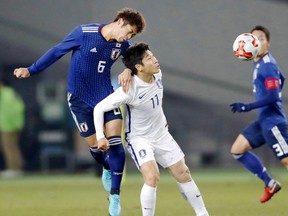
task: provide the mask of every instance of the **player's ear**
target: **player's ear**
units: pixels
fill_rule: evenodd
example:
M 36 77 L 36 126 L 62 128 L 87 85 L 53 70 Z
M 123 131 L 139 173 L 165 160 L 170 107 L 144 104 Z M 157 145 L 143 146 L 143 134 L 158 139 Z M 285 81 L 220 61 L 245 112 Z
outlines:
M 117 23 L 119 26 L 123 26 L 124 25 L 124 21 L 123 18 L 119 18 L 117 21 Z
M 272 41 L 267 41 L 268 48 L 269 46 L 270 48 L 271 42 Z
M 143 66 L 140 64 L 136 64 L 135 67 L 137 71 L 141 71 L 141 70 Z

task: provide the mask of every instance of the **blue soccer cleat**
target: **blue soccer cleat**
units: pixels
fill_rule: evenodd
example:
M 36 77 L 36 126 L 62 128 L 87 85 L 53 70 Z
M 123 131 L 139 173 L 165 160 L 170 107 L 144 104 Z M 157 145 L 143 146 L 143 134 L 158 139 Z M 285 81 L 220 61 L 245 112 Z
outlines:
M 109 199 L 110 203 L 109 204 L 109 215 L 112 216 L 120 216 L 121 211 L 120 200 L 120 196 L 117 194 L 115 194 L 111 195 L 110 193 Z
M 102 177 L 102 182 L 105 190 L 109 193 L 110 193 L 112 182 L 111 175 L 111 171 L 103 168 Z

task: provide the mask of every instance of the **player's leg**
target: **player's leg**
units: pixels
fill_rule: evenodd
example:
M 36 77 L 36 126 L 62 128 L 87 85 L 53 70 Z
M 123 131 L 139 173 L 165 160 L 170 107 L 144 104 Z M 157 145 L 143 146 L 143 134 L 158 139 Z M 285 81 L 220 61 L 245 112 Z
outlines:
M 272 150 L 274 154 L 281 162 L 287 169 L 288 167 L 288 131 L 286 123 L 280 123 L 282 124 L 275 125 L 271 130 L 263 132 L 266 142 Z M 265 202 L 271 199 L 274 194 L 281 190 L 281 186 L 279 182 L 275 181 L 274 182 L 274 183 L 264 188 L 264 194 L 261 199 L 260 202 Z
M 174 177 L 175 178 L 180 191 L 180 192 L 185 200 L 192 206 L 197 216 L 207 216 L 209 215 L 207 211 L 203 200 L 200 192 L 196 184 L 192 178 L 189 170 L 185 162 L 184 158 L 181 160 L 167 168 L 167 169 Z
M 142 211 L 142 216 L 152 216 L 155 214 L 156 202 L 156 196 L 157 186 L 159 179 L 159 175 L 160 177 L 158 166 L 155 160 L 154 155 L 153 148 L 151 144 L 150 140 L 141 137 L 130 140 L 127 144 L 127 149 L 129 152 L 137 167 L 142 174 L 144 181 L 140 194 L 140 199 Z
M 160 177 L 158 166 L 155 160 L 151 160 L 142 164 L 140 168 L 140 173 L 141 171 L 144 180 L 144 184 L 142 187 L 140 195 L 140 199 L 142 208 L 142 215 L 145 216 L 154 216 L 155 212 L 156 204 L 156 195 L 157 185 L 159 181 Z
M 155 156 L 156 160 L 160 165 L 168 170 L 175 178 L 180 191 L 185 200 L 191 205 L 195 212 L 197 216 L 207 216 L 209 215 L 205 207 L 202 197 L 198 188 L 191 176 L 188 168 L 185 163 L 184 154 L 181 149 L 177 143 L 173 138 L 169 132 L 165 132 L 160 139 L 158 139 L 157 143 L 153 143 L 153 147 L 155 148 Z
M 92 156 L 97 162 L 103 166 L 102 175 L 101 177 L 103 186 L 105 190 L 109 193 L 110 193 L 112 183 L 111 176 L 111 172 L 109 164 L 109 158 L 106 150 L 105 152 L 104 152 L 100 150 L 96 147 L 90 147 L 90 152 Z M 96 136 L 94 133 L 93 135 L 85 138 L 85 139 L 89 146 L 91 145 L 95 145 L 94 144 L 96 140 Z M 90 145 L 89 144 L 90 142 Z
M 262 130 L 259 124 L 256 122 L 247 127 L 236 139 L 231 148 L 231 153 L 235 159 L 241 163 L 247 169 L 257 177 L 262 180 L 265 185 L 265 188 L 271 188 L 279 184 L 280 189 L 281 188 L 280 184 L 275 180 L 271 176 L 266 168 L 258 156 L 249 150 L 262 146 L 266 142 L 264 137 L 262 133 Z M 272 196 L 268 200 L 262 196 L 260 199 L 260 202 L 265 202 L 269 200 Z
M 111 170 L 112 180 L 112 184 L 111 193 L 114 194 L 119 194 L 120 192 L 120 187 L 124 168 L 125 162 L 125 153 L 121 138 L 121 127 L 122 123 L 121 119 L 116 119 L 111 121 L 110 121 L 105 124 L 105 130 L 106 136 L 109 142 L 110 147 L 107 153 L 109 157 L 109 165 Z
M 104 126 L 105 134 L 109 142 L 109 149 L 107 152 L 109 159 L 109 164 L 111 171 L 111 178 L 112 182 L 111 189 L 109 197 L 110 202 L 109 207 L 109 212 L 112 216 L 116 215 L 120 215 L 121 210 L 120 199 L 120 190 L 123 174 L 125 163 L 125 153 L 121 138 L 122 124 L 122 120 L 121 113 L 119 109 L 106 113 L 104 118 L 105 124 Z
M 104 179 L 102 178 L 102 182 L 105 190 L 109 192 L 110 192 L 111 186 L 111 176 L 109 182 L 109 178 L 110 168 L 109 166 L 106 153 L 101 151 L 97 148 L 97 143 L 94 124 L 93 115 L 93 109 L 74 95 L 70 93 L 67 94 L 67 99 L 71 114 L 78 129 L 81 136 L 82 137 L 84 138 L 90 149 L 90 152 L 92 156 L 97 162 L 103 166 L 103 173 L 108 175 L 101 175 L 103 176 L 101 177 L 106 176 Z
M 248 151 L 252 149 L 247 139 L 241 134 L 237 137 L 237 138 L 232 146 L 231 151 L 232 154 L 234 158 L 235 159 L 241 163 L 242 163 L 242 165 L 256 176 L 262 180 L 267 187 L 272 178 L 271 177 L 267 170 L 260 159 L 257 155 L 250 151 Z
M 273 127 L 271 130 L 264 134 L 268 144 L 274 153 L 275 155 L 288 170 L 288 128 L 286 124 L 287 123 L 283 123 Z

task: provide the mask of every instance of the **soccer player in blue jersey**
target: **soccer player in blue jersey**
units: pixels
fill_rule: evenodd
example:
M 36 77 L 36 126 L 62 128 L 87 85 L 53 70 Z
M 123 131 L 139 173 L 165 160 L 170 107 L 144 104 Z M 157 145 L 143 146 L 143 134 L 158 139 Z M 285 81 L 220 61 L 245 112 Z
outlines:
M 256 26 L 250 31 L 253 35 L 257 36 L 261 44 L 261 49 L 257 57 L 254 59 L 252 71 L 253 75 L 253 91 L 255 98 L 255 102 L 249 103 L 236 102 L 230 105 L 233 112 L 247 112 L 256 108 L 258 112 L 258 119 L 246 127 L 243 131 L 237 138 L 232 146 L 231 151 L 234 158 L 244 165 L 247 169 L 264 182 L 265 186 L 263 195 L 260 199 L 260 203 L 264 203 L 271 199 L 274 194 L 281 190 L 281 186 L 279 182 L 272 178 L 260 160 L 251 150 L 260 147 L 266 143 L 270 147 L 274 154 L 282 163 L 288 169 L 288 138 L 287 119 L 283 109 L 281 95 L 282 88 L 284 83 L 284 79 L 278 66 L 276 61 L 268 50 L 270 45 L 270 32 L 265 26 Z
M 122 117 L 119 108 L 105 113 L 105 119 L 104 124 L 106 136 L 110 144 L 98 146 L 93 119 L 93 109 L 97 103 L 106 97 L 114 91 L 111 83 L 110 72 L 112 66 L 119 56 L 124 54 L 130 45 L 129 39 L 140 33 L 144 30 L 146 23 L 144 17 L 139 11 L 129 8 L 125 8 L 118 12 L 114 21 L 108 24 L 100 24 L 96 23 L 77 26 L 63 41 L 49 50 L 33 64 L 27 68 L 18 68 L 14 70 L 14 75 L 18 78 L 27 78 L 41 72 L 69 52 L 72 51 L 69 75 L 68 76 L 68 90 L 67 99 L 73 117 L 82 137 L 84 137 L 90 148 L 90 152 L 95 160 L 103 165 L 102 179 L 104 187 L 110 194 L 109 214 L 113 216 L 120 215 L 121 210 L 120 201 L 120 188 L 125 160 L 125 153 L 122 145 L 121 136 Z M 125 69 L 119 77 L 122 86 L 128 83 L 131 77 L 131 73 L 130 69 Z

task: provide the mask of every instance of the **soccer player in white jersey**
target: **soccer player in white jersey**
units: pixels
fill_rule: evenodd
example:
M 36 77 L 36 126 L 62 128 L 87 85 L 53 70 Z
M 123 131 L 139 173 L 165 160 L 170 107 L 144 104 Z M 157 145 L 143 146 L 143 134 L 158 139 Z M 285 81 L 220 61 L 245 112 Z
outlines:
M 127 147 L 137 167 L 142 174 L 144 181 L 140 196 L 142 211 L 142 216 L 152 216 L 155 214 L 156 202 L 156 192 L 157 186 L 160 176 L 157 162 L 163 167 L 167 169 L 174 177 L 183 196 L 194 209 L 197 216 L 209 216 L 199 190 L 192 178 L 184 159 L 184 155 L 180 148 L 169 132 L 166 119 L 162 107 L 163 90 L 162 81 L 162 73 L 158 62 L 156 58 L 150 50 L 148 45 L 144 43 L 137 43 L 128 49 L 123 58 L 123 62 L 127 68 L 131 69 L 134 76 L 132 77 L 131 84 L 127 93 L 120 87 L 113 93 L 96 105 L 94 111 L 94 122 L 99 146 L 104 145 L 109 145 L 108 141 L 105 137 L 103 129 L 104 113 L 118 107 L 122 104 L 126 104 L 125 138 L 127 143 Z
M 120 189 L 125 160 L 125 153 L 121 138 L 122 117 L 120 112 L 113 112 L 113 110 L 105 113 L 105 120 L 102 125 L 105 125 L 105 133 L 111 145 L 99 147 L 96 139 L 93 118 L 93 110 L 96 104 L 114 91 L 111 82 L 111 68 L 116 60 L 125 53 L 130 44 L 129 39 L 140 33 L 144 30 L 146 23 L 142 14 L 137 10 L 130 8 L 125 8 L 118 12 L 113 22 L 107 24 L 95 23 L 79 25 L 72 30 L 63 41 L 50 49 L 33 64 L 27 68 L 18 68 L 14 70 L 14 75 L 18 78 L 27 78 L 35 75 L 43 71 L 67 53 L 72 52 L 69 72 L 68 77 L 68 92 L 67 96 L 68 104 L 81 136 L 84 137 L 90 148 L 91 154 L 95 160 L 103 166 L 102 180 L 105 190 L 110 193 L 109 198 L 110 202 L 109 207 L 109 214 L 113 216 L 119 216 L 121 211 L 120 200 Z M 126 68 L 120 77 L 121 84 L 124 85 L 131 77 L 131 71 Z

